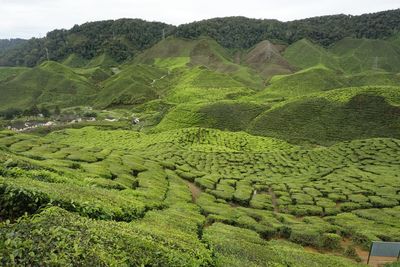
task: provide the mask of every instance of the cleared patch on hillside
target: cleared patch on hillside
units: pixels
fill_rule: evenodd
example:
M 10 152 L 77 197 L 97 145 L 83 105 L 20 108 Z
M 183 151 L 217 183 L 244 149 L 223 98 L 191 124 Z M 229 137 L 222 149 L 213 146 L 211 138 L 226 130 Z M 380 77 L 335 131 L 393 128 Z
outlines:
M 245 55 L 244 59 L 244 63 L 257 71 L 261 76 L 267 80 L 275 75 L 282 74 L 288 74 L 293 72 L 294 68 L 282 57 L 281 53 L 285 48 L 282 46 L 272 44 L 270 41 L 265 40 L 257 45 Z

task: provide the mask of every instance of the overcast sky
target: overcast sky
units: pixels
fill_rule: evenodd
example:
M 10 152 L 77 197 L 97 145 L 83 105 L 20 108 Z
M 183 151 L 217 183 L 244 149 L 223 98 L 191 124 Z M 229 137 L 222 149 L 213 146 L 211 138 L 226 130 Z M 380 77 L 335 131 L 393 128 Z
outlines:
M 400 8 L 400 0 L 273 0 L 197 0 L 105 0 L 0 0 L 0 39 L 7 38 L 19 38 L 42 37 L 49 31 L 62 28 L 69 29 L 75 24 L 80 24 L 90 21 L 124 18 L 140 18 L 152 21 L 160 21 L 176 25 L 209 18 L 228 16 L 244 16 L 254 18 L 260 18 L 277 19 L 285 21 L 316 16 L 342 13 L 355 15 L 393 9 Z

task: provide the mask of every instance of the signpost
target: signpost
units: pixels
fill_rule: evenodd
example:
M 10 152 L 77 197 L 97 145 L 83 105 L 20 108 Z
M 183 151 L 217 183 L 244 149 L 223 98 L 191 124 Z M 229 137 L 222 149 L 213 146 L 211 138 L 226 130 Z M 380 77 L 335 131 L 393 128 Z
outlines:
M 398 261 L 400 257 L 400 242 L 389 242 L 373 241 L 371 245 L 367 262 L 367 264 L 369 264 L 370 258 L 371 256 L 390 257 L 397 257 Z

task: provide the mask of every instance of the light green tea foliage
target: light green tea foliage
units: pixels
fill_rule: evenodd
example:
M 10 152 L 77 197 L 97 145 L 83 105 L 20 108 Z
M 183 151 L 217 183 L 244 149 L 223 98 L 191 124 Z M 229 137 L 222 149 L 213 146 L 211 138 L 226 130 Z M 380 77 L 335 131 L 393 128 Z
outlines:
M 343 251 L 341 239 L 349 236 L 353 243 L 364 248 L 373 240 L 397 240 L 400 236 L 400 227 L 398 223 L 399 189 L 400 142 L 395 139 L 371 139 L 341 143 L 328 148 L 303 149 L 277 140 L 240 133 L 233 134 L 215 130 L 195 128 L 148 135 L 125 130 L 104 130 L 89 127 L 81 129 L 68 129 L 42 137 L 4 132 L 0 139 L 3 149 L 0 159 L 1 217 L 14 220 L 27 213 L 27 218 L 1 227 L 7 245 L 1 250 L 8 253 L 5 262 L 25 263 L 39 260 L 48 261 L 73 262 L 74 257 L 67 259 L 68 251 L 60 247 L 68 246 L 59 241 L 55 244 L 63 253 L 51 260 L 43 253 L 48 249 L 45 244 L 36 248 L 27 247 L 25 251 L 36 251 L 34 256 L 10 255 L 22 242 L 7 234 L 11 231 L 19 231 L 29 239 L 36 240 L 35 234 L 36 218 L 43 218 L 47 225 L 57 224 L 60 230 L 51 233 L 68 244 L 75 239 L 65 240 L 62 231 L 70 231 L 89 218 L 96 221 L 88 226 L 90 235 L 101 235 L 101 239 L 80 245 L 82 256 L 78 262 L 85 263 L 88 257 L 94 257 L 105 265 L 117 259 L 122 264 L 128 264 L 132 261 L 151 261 L 151 254 L 128 254 L 147 246 L 161 249 L 164 241 L 150 243 L 134 241 L 140 235 L 148 240 L 165 240 L 165 253 L 177 253 L 174 260 L 193 261 L 193 265 L 239 266 L 243 264 L 258 266 L 267 260 L 276 267 L 287 262 L 289 255 L 297 255 L 302 258 L 295 265 L 315 261 L 332 266 L 356 263 L 336 257 L 307 253 L 292 243 L 324 250 Z M 125 241 L 113 250 L 119 258 L 103 258 L 87 249 L 94 247 L 100 252 L 108 235 L 114 236 L 116 229 L 127 233 Z M 58 225 L 55 219 L 47 220 L 48 212 L 53 216 L 72 216 L 69 224 Z M 246 231 L 245 238 L 253 236 L 255 240 L 231 242 L 235 231 Z M 285 239 L 293 243 L 267 241 L 276 238 Z M 197 188 L 199 195 L 188 189 L 188 183 Z M 82 232 L 76 238 L 86 238 Z

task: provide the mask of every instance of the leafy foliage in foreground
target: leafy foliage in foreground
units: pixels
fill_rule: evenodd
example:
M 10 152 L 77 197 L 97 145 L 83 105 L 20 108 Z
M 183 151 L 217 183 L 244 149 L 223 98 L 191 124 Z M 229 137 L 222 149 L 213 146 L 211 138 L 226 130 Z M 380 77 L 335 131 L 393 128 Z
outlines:
M 31 218 L 23 218 L 14 224 L 2 223 L 0 230 L 0 241 L 1 261 L 2 265 L 60 265 L 67 266 L 86 265 L 109 266 L 139 266 L 143 265 L 152 266 L 160 265 L 165 266 L 207 266 L 212 262 L 210 253 L 195 235 L 191 234 L 190 229 L 179 228 L 172 224 L 168 228 L 168 234 L 156 232 L 158 226 L 149 220 L 146 224 L 124 223 L 91 220 L 68 212 L 59 208 L 53 207 L 44 210 L 39 214 Z M 194 219 L 185 217 L 186 221 L 180 222 L 190 227 Z M 158 220 L 166 219 L 168 215 L 159 214 Z

